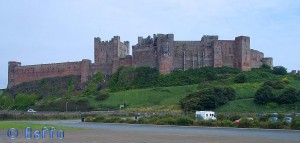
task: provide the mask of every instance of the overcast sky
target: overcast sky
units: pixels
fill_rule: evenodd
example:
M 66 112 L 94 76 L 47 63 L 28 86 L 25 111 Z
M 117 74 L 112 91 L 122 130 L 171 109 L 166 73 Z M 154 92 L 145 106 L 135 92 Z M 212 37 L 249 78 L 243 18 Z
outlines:
M 130 41 L 131 46 L 137 43 L 137 36 L 146 36 L 160 33 L 164 34 L 171 33 L 175 34 L 175 40 L 200 40 L 203 35 L 219 35 L 219 39 L 233 40 L 236 37 L 242 35 L 251 37 L 251 48 L 264 52 L 266 57 L 274 57 L 274 66 L 279 65 L 285 66 L 289 71 L 293 69 L 300 70 L 300 44 L 300 0 L 1 0 L 0 3 L 0 72 L 0 88 L 7 88 L 7 81 L 8 61 L 17 61 L 22 62 L 22 65 L 27 65 L 75 61 L 79 61 L 82 59 L 91 59 L 93 62 L 93 41 L 94 37 L 99 37 L 103 40 L 110 40 L 113 36 L 118 35 L 121 37 L 121 41 Z

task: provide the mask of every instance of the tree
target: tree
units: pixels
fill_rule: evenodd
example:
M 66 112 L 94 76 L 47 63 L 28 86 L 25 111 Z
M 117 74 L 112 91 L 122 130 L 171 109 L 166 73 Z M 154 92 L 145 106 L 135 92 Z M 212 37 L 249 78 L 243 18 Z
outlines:
M 263 86 L 259 89 L 258 89 L 254 97 L 254 101 L 255 103 L 263 105 L 269 103 L 269 102 L 273 102 L 275 98 L 275 96 L 272 92 L 272 87 L 268 86 Z
M 268 65 L 266 64 L 264 64 L 260 67 L 266 69 L 270 69 L 272 68 Z
M 236 96 L 236 92 L 234 88 L 230 87 L 224 87 L 225 92 L 224 90 L 224 96 L 226 96 L 226 98 L 230 101 L 231 101 L 235 100 Z
M 248 80 L 247 79 L 245 74 L 239 74 L 235 77 L 234 82 L 239 83 L 244 83 Z
M 99 95 L 96 96 L 96 100 L 100 101 L 105 100 L 109 97 L 109 94 L 107 90 L 103 90 L 105 91 L 101 91 L 97 93 Z
M 277 103 L 280 104 L 290 104 L 294 103 L 298 101 L 298 94 L 295 88 L 291 87 L 286 89 L 279 95 L 279 97 L 277 99 Z
M 227 103 L 227 102 L 235 99 L 235 95 L 236 93 L 234 89 L 230 87 L 209 87 L 211 88 L 206 88 L 194 93 L 192 93 L 180 100 L 181 107 L 185 110 L 189 109 L 187 110 L 206 110 L 213 109 L 221 105 L 223 105 Z
M 281 66 L 277 66 L 275 67 L 274 67 L 272 72 L 274 73 L 272 74 L 285 75 L 287 74 L 287 69 L 285 67 Z

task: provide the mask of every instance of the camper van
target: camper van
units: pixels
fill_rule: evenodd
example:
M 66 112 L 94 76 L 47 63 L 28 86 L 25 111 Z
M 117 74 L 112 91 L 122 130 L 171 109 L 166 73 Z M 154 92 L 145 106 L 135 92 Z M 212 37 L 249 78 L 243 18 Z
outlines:
M 216 120 L 215 112 L 211 111 L 196 111 L 196 120 Z

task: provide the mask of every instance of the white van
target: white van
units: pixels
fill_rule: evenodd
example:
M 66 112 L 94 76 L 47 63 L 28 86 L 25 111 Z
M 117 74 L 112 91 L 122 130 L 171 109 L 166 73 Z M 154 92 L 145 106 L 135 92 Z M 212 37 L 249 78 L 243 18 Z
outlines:
M 196 111 L 196 120 L 216 120 L 215 112 L 211 111 Z

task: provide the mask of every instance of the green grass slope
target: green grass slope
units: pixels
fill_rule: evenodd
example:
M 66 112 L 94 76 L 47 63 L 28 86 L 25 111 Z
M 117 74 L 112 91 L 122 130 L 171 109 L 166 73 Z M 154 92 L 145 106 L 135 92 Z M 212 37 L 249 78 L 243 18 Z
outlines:
M 136 89 L 117 92 L 110 93 L 110 97 L 106 100 L 102 101 L 99 102 L 90 100 L 92 104 L 96 109 L 101 110 L 112 110 L 119 109 L 119 105 L 124 104 L 125 104 L 125 110 L 136 111 L 136 110 L 141 111 L 179 111 L 180 109 L 179 104 L 178 104 L 180 99 L 184 97 L 188 94 L 196 91 L 197 89 L 197 85 L 189 85 L 185 86 L 163 87 L 150 88 L 146 89 Z
M 90 100 L 95 108 L 99 110 L 106 110 L 119 109 L 119 105 L 124 104 L 126 105 L 125 110 L 132 111 L 180 111 L 179 100 L 181 99 L 190 93 L 197 91 L 197 88 L 201 88 L 201 85 L 208 86 L 215 86 L 224 85 L 232 87 L 236 90 L 237 95 L 235 101 L 231 101 L 228 103 L 216 109 L 217 112 L 250 112 L 254 113 L 274 111 L 283 112 L 298 112 L 298 106 L 300 109 L 300 103 L 298 103 L 287 105 L 278 105 L 274 103 L 269 104 L 264 106 L 255 104 L 253 101 L 254 96 L 257 90 L 264 81 L 256 81 L 243 83 L 225 82 L 220 80 L 216 81 L 209 82 L 205 84 L 195 85 L 178 86 L 168 87 L 162 87 L 143 89 L 136 89 L 110 93 L 110 97 L 106 100 L 102 101 L 93 101 L 91 98 Z M 289 76 L 283 76 L 279 78 L 277 77 L 273 79 L 274 81 L 279 79 L 288 78 L 290 82 L 288 86 L 294 87 L 300 90 L 300 80 L 296 80 Z

